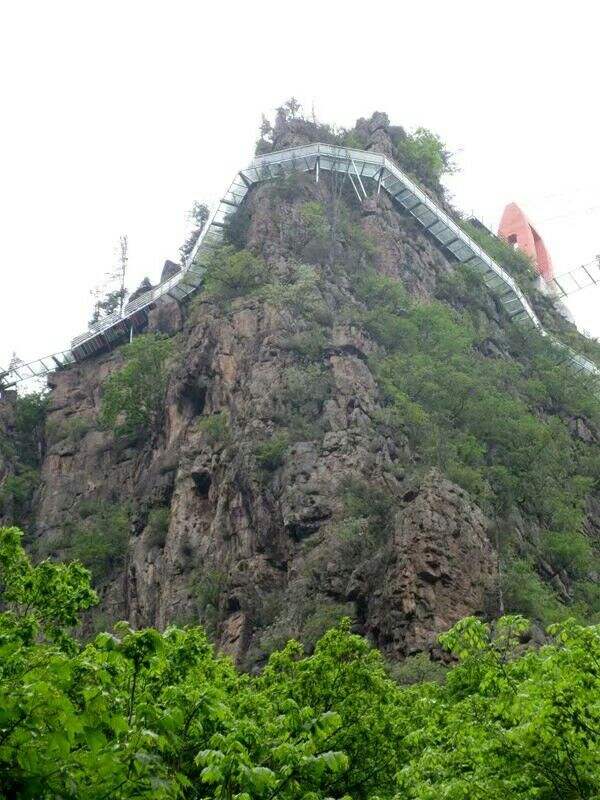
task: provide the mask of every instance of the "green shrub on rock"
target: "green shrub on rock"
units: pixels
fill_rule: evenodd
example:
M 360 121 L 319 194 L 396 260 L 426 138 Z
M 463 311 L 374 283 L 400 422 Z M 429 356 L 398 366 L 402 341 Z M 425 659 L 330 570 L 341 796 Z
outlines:
M 89 500 L 79 505 L 73 518 L 64 526 L 65 534 L 61 544 L 70 558 L 78 560 L 90 570 L 96 583 L 102 583 L 115 574 L 118 570 L 123 568 L 127 554 L 131 523 L 129 510 L 126 506 L 99 500 Z
M 112 430 L 118 435 L 136 435 L 156 431 L 162 421 L 164 414 L 164 403 L 168 377 L 167 362 L 173 351 L 173 341 L 158 334 L 147 333 L 138 337 L 121 349 L 125 365 L 105 379 L 102 389 L 101 423 Z
M 225 445 L 230 441 L 231 433 L 229 416 L 225 410 L 200 419 L 197 424 L 198 429 L 205 434 L 209 443 L 213 446 L 218 444 Z
M 225 245 L 215 249 L 208 260 L 204 277 L 204 288 L 207 295 L 218 301 L 227 301 L 253 293 L 270 281 L 270 269 L 263 260 L 244 249 L 237 251 L 230 246 Z
M 286 453 L 288 449 L 288 440 L 286 435 L 282 433 L 278 433 L 272 435 L 269 439 L 255 446 L 254 451 L 254 457 L 259 467 L 267 472 L 273 472 L 281 466 L 284 462 Z
M 542 536 L 542 552 L 556 569 L 564 569 L 572 578 L 580 578 L 598 567 L 598 559 L 594 557 L 593 549 L 589 539 L 582 532 L 572 531 L 568 533 L 548 532 Z
M 20 524 L 27 516 L 30 511 L 33 496 L 39 482 L 39 471 L 28 467 L 22 467 L 17 474 L 7 474 L 0 484 L 0 517 L 15 524 Z
M 425 653 L 419 653 L 406 657 L 403 661 L 390 665 L 390 674 L 399 684 L 408 686 L 430 682 L 443 683 L 449 668 L 439 661 L 434 661 Z
M 165 544 L 170 522 L 171 511 L 169 507 L 158 507 L 151 510 L 148 517 L 147 528 L 147 541 L 150 546 L 154 546 L 162 548 Z
M 501 583 L 504 605 L 507 611 L 512 612 L 524 613 L 546 625 L 564 619 L 568 616 L 568 611 L 560 603 L 558 599 L 550 587 L 542 581 L 529 562 L 523 559 L 514 558 L 503 567 L 501 578 Z
M 92 421 L 77 415 L 72 416 L 60 422 L 52 418 L 49 419 L 46 424 L 46 440 L 48 444 L 52 445 L 62 441 L 67 440 L 75 444 L 81 441 L 85 436 L 93 427 Z
M 42 438 L 44 425 L 48 409 L 48 395 L 43 392 L 35 392 L 16 397 L 15 408 L 15 423 L 16 443 L 18 450 L 19 460 L 28 466 L 35 468 L 39 466 L 40 454 L 40 443 Z
M 439 136 L 426 128 L 420 127 L 411 134 L 405 134 L 396 140 L 396 155 L 401 166 L 414 176 L 426 186 L 438 191 L 440 187 L 440 178 L 445 174 L 450 174 L 455 171 L 452 156 Z

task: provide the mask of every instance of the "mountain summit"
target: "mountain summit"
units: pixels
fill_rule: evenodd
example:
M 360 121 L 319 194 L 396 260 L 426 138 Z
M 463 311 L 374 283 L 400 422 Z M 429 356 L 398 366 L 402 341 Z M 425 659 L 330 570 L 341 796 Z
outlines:
M 103 604 L 86 622 L 90 630 L 124 618 L 136 627 L 201 621 L 220 648 L 249 670 L 260 668 L 270 652 L 295 636 L 309 647 L 342 616 L 394 661 L 422 651 L 439 657 L 437 636 L 467 614 L 492 619 L 506 611 L 520 611 L 543 624 L 571 614 L 589 621 L 600 613 L 597 579 L 600 528 L 599 457 L 600 404 L 587 374 L 573 371 L 565 346 L 600 364 L 600 346 L 581 336 L 537 285 L 536 272 L 529 258 L 454 211 L 441 181 L 453 163 L 440 138 L 422 128 L 410 134 L 379 111 L 342 131 L 303 117 L 293 102 L 279 110 L 273 124 L 264 120 L 256 153 L 264 155 L 317 142 L 386 157 L 414 182 L 414 186 L 503 269 L 550 337 L 515 319 L 502 294 L 437 238 L 433 226 L 392 198 L 377 169 L 307 167 L 266 171 L 222 220 L 222 238 L 197 263 L 200 284 L 181 303 L 172 298 L 148 307 L 129 344 L 99 352 L 49 376 L 49 398 L 35 402 L 8 393 L 0 403 L 0 516 L 30 530 L 28 546 L 35 557 L 78 558 L 90 567 Z

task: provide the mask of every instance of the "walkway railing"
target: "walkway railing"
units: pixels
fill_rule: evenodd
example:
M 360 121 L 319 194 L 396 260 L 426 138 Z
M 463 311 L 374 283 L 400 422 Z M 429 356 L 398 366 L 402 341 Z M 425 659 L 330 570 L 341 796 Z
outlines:
M 460 262 L 479 272 L 485 283 L 497 296 L 510 318 L 536 330 L 543 336 L 548 336 L 524 294 L 514 279 L 498 264 L 411 179 L 388 158 L 381 154 L 320 143 L 315 143 L 257 156 L 246 169 L 240 171 L 213 212 L 181 272 L 127 304 L 121 313 L 117 312 L 103 319 L 72 340 L 70 350 L 0 373 L 0 385 L 7 387 L 33 376 L 37 377 L 67 364 L 81 361 L 96 352 L 110 346 L 144 323 L 149 310 L 170 297 L 180 302 L 198 289 L 202 282 L 207 258 L 214 247 L 222 241 L 222 233 L 228 217 L 238 208 L 253 185 L 297 172 L 314 172 L 317 181 L 321 170 L 346 174 L 360 200 L 367 196 L 364 182 L 378 192 L 385 190 L 398 205 L 410 213 L 437 242 Z M 576 371 L 584 371 L 596 378 L 600 377 L 600 369 L 590 360 L 567 347 L 552 337 L 548 338 L 565 353 L 565 357 Z
M 566 297 L 585 289 L 600 285 L 600 260 L 596 259 L 595 261 L 575 268 L 552 279 L 552 284 L 558 297 Z

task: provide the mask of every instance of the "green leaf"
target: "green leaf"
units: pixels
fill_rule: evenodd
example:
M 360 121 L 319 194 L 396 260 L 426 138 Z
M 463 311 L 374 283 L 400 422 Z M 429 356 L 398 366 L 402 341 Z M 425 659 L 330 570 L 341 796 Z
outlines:
M 92 753 L 95 754 L 106 745 L 106 738 L 102 732 L 95 728 L 84 728 L 84 735 L 87 743 Z
M 345 753 L 338 751 L 328 751 L 317 756 L 317 759 L 322 760 L 327 766 L 329 770 L 335 773 L 346 771 L 349 765 L 348 757 Z
M 204 783 L 217 783 L 222 782 L 223 778 L 223 774 L 220 768 L 215 764 L 210 764 L 204 768 L 201 772 L 201 778 Z

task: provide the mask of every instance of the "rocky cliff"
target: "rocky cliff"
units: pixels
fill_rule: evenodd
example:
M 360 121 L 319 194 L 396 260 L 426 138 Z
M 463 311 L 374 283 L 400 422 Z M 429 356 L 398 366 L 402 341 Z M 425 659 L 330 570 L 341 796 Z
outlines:
M 120 437 L 99 425 L 104 380 L 124 364 L 121 351 L 109 352 L 52 375 L 39 487 L 35 495 L 34 550 L 38 555 L 69 556 L 82 530 L 102 596 L 101 618 L 89 621 L 91 627 L 124 617 L 137 626 L 202 620 L 221 647 L 249 667 L 260 664 L 267 652 L 293 635 L 309 644 L 342 615 L 352 616 L 355 626 L 394 659 L 434 647 L 437 634 L 467 614 L 494 615 L 500 608 L 497 519 L 433 464 L 429 464 L 384 416 L 385 397 L 373 363 L 385 348 L 372 323 L 364 325 L 365 303 L 355 292 L 356 275 L 367 265 L 378 275 L 402 282 L 409 296 L 425 303 L 433 296 L 466 307 L 485 320 L 489 334 L 479 347 L 489 358 L 510 358 L 510 328 L 494 298 L 484 293 L 448 298 L 448 280 L 457 269 L 426 234 L 382 194 L 359 204 L 343 186 L 306 176 L 254 188 L 228 236 L 232 247 L 258 258 L 270 275 L 259 292 L 202 293 L 182 309 L 175 303 L 151 312 L 148 330 L 174 336 L 162 425 L 141 437 Z M 352 142 L 394 156 L 403 133 L 380 114 L 358 122 Z M 321 138 L 323 131 L 283 113 L 261 146 L 278 148 Z M 584 416 L 572 422 L 575 436 L 596 438 Z M 516 508 L 515 528 L 527 528 Z M 551 565 L 548 580 L 561 578 Z
M 9 445 L 14 439 L 14 396 L 11 392 L 0 404 L 0 442 L 4 443 L 4 446 L 0 447 L 0 482 L 4 483 L 8 475 L 14 473 L 14 467 L 15 455 L 13 449 Z

